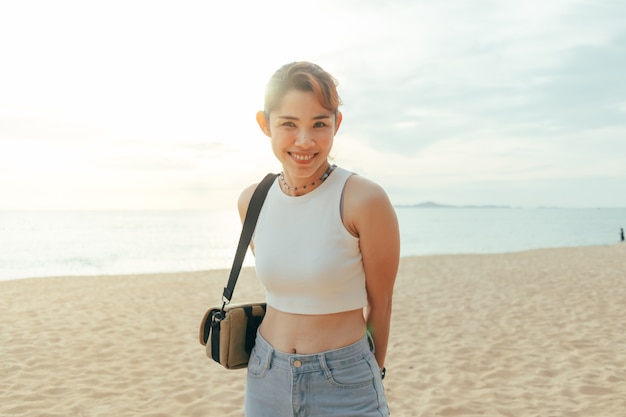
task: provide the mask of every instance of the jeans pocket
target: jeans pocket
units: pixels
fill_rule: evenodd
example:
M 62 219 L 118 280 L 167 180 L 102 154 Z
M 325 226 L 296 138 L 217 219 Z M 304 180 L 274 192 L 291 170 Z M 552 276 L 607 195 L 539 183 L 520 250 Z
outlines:
M 260 356 L 255 348 L 252 349 L 248 363 L 248 375 L 258 377 L 262 377 L 266 373 L 269 368 L 269 358 Z
M 366 358 L 362 358 L 357 361 L 351 363 L 351 364 L 329 367 L 328 368 L 330 375 L 329 382 L 334 386 L 349 389 L 361 388 L 367 386 L 372 386 L 374 378 L 371 368 Z

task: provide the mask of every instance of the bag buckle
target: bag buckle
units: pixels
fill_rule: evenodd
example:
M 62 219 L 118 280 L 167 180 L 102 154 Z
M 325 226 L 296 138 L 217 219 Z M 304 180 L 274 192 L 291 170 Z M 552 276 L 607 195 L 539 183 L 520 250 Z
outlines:
M 212 315 L 211 321 L 213 325 L 218 323 L 225 319 L 226 314 L 225 313 L 224 309 L 223 308 L 219 311 L 217 311 L 214 313 Z

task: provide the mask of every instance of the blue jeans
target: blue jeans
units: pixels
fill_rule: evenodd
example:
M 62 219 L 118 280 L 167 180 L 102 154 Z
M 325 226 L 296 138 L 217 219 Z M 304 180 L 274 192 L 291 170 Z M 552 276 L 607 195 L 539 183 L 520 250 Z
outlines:
M 246 417 L 346 417 L 350 416 L 367 417 L 390 416 L 379 368 L 373 354 L 373 343 L 368 333 L 354 344 L 334 350 L 309 355 L 289 354 L 276 350 L 257 332 L 256 343 L 252 351 L 248 365 L 244 407 Z

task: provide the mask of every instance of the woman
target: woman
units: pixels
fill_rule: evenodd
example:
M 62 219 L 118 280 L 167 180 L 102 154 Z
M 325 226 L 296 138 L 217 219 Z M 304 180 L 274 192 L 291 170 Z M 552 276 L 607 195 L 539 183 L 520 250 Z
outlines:
M 251 247 L 254 252 L 257 274 L 266 289 L 268 307 L 250 358 L 245 397 L 245 412 L 248 417 L 273 416 L 388 416 L 389 412 L 382 383 L 389 334 L 393 289 L 399 261 L 399 235 L 397 218 L 385 192 L 377 184 L 329 163 L 329 156 L 335 136 L 342 122 L 342 115 L 338 110 L 340 102 L 334 78 L 314 63 L 296 62 L 284 66 L 275 73 L 267 85 L 264 110 L 257 113 L 257 121 L 263 133 L 269 137 L 274 154 L 282 165 L 282 172 L 270 189 L 259 217 Z M 238 205 L 243 220 L 256 184 L 242 191 Z

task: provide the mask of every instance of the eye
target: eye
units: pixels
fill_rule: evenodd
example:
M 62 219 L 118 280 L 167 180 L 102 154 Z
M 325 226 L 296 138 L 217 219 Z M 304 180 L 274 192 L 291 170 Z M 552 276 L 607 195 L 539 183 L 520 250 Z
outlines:
M 315 123 L 313 127 L 316 128 L 321 128 L 326 127 L 326 123 L 319 121 Z
M 295 124 L 294 123 L 290 121 L 287 121 L 283 123 L 282 126 L 289 127 L 295 127 Z

